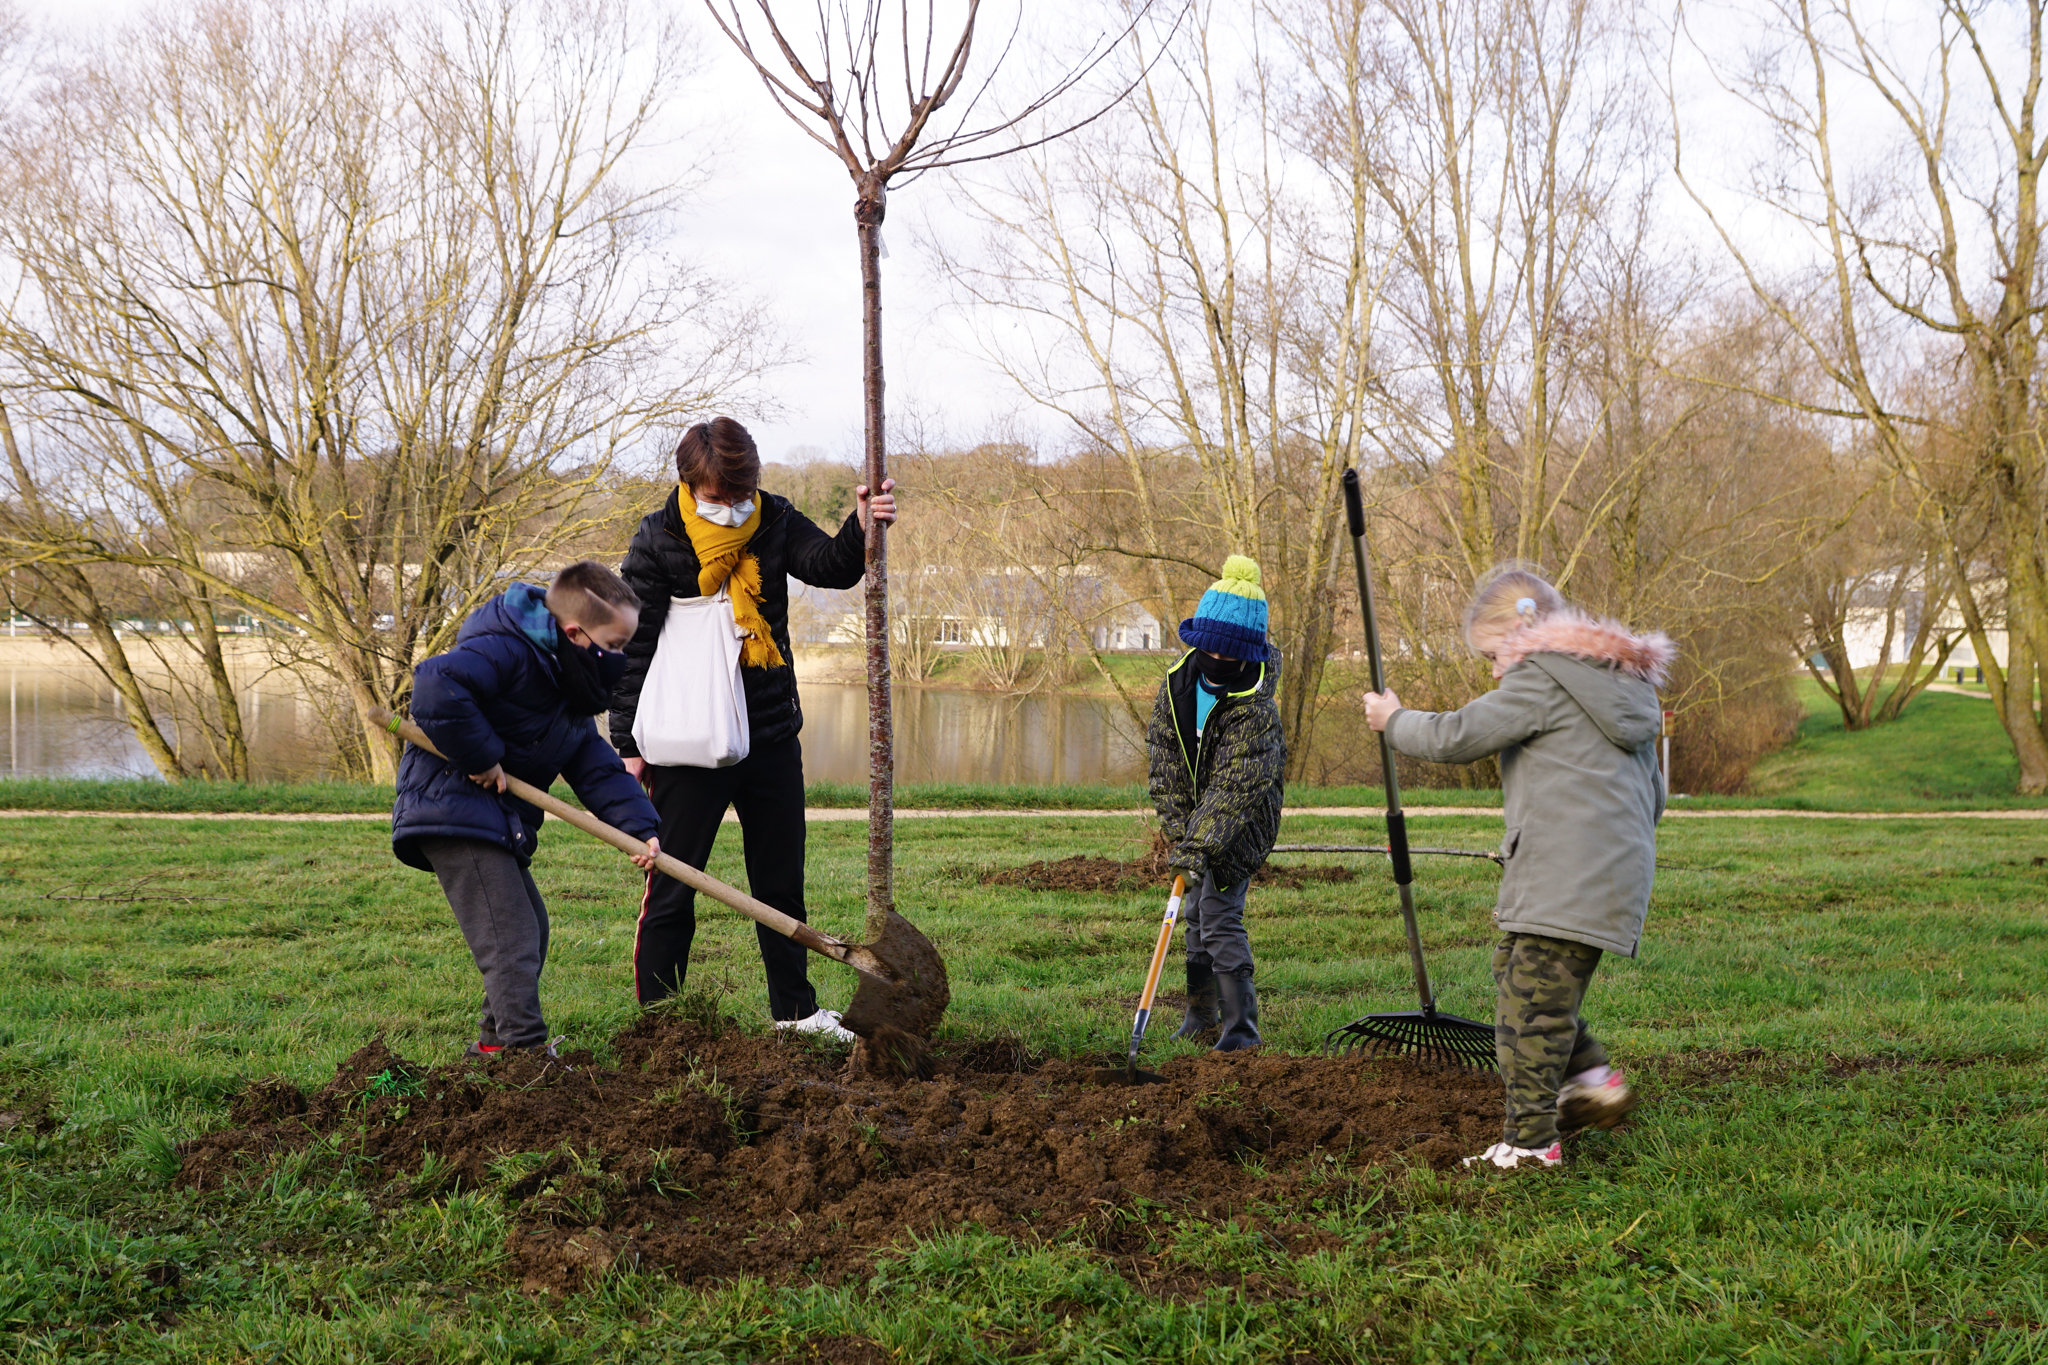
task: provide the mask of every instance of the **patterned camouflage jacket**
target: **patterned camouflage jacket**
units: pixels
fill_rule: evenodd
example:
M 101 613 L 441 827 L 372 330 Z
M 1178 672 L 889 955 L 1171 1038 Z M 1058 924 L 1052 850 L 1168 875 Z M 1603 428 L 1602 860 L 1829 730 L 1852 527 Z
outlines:
M 1258 682 L 1248 689 L 1219 698 L 1197 743 L 1194 727 L 1195 672 L 1188 653 L 1168 673 L 1161 685 L 1147 734 L 1151 795 L 1170 846 L 1169 865 L 1189 878 L 1191 891 L 1209 871 L 1220 888 L 1245 882 L 1265 862 L 1279 832 L 1286 752 L 1275 696 L 1280 666 L 1278 654 L 1262 666 Z

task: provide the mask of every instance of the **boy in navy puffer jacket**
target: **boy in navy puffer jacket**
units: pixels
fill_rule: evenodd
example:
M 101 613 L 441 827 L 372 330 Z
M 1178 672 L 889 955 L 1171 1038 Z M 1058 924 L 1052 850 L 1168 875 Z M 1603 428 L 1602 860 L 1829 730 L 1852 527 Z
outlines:
M 594 725 L 625 665 L 621 649 L 637 628 L 638 600 L 633 590 L 602 564 L 585 560 L 561 570 L 547 589 L 517 583 L 465 621 L 454 649 L 421 662 L 415 671 L 412 715 L 446 760 L 408 744 L 401 759 L 393 817 L 393 848 L 401 862 L 436 873 L 484 980 L 485 995 L 474 1056 L 508 1048 L 552 1050 L 537 994 L 550 932 L 545 904 L 528 870 L 543 815 L 537 808 L 504 794 L 508 773 L 545 790 L 560 775 L 598 817 L 649 844 L 649 853 L 632 861 L 651 869 L 659 820 L 650 801 Z

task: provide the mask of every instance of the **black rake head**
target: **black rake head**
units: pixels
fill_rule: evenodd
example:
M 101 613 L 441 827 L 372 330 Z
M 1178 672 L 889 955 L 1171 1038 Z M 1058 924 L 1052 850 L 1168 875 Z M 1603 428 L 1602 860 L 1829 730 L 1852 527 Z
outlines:
M 1438 1012 L 1417 1010 L 1368 1015 L 1332 1030 L 1325 1038 L 1324 1051 L 1327 1055 L 1403 1055 L 1439 1065 L 1489 1071 L 1497 1067 L 1494 1026 Z

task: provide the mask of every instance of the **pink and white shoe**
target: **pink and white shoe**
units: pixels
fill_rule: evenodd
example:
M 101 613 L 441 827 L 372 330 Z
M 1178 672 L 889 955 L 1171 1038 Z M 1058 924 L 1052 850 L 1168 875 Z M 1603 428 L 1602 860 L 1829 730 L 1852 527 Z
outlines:
M 1558 1096 L 1558 1119 L 1560 1128 L 1566 1132 L 1589 1128 L 1611 1129 L 1623 1120 L 1640 1102 L 1629 1088 L 1620 1069 L 1602 1066 L 1593 1068 L 1567 1079 L 1560 1088 Z
M 1555 1141 L 1546 1148 L 1541 1149 L 1517 1147 L 1506 1142 L 1496 1143 L 1480 1154 L 1463 1159 L 1461 1165 L 1468 1168 L 1484 1161 L 1502 1169 L 1513 1170 L 1526 1165 L 1531 1168 L 1545 1168 L 1560 1166 L 1563 1160 L 1561 1141 Z

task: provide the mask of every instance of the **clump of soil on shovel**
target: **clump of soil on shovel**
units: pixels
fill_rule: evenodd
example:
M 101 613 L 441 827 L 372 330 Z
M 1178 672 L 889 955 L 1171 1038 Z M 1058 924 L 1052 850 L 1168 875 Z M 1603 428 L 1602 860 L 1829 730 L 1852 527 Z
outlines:
M 1008 1044 L 939 1042 L 931 1082 L 849 1078 L 837 1055 L 786 1037 L 761 1037 L 675 1015 L 646 1015 L 615 1040 L 616 1068 L 573 1057 L 573 1071 L 517 1055 L 422 1069 L 373 1042 L 340 1065 L 332 1082 L 309 1096 L 280 1081 L 260 1082 L 232 1107 L 240 1126 L 193 1140 L 182 1149 L 182 1183 L 207 1189 L 255 1176 L 270 1157 L 331 1133 L 384 1172 L 383 1199 L 435 1198 L 456 1187 L 497 1188 L 516 1211 L 507 1249 L 528 1290 L 571 1290 L 617 1263 L 662 1268 L 686 1283 L 755 1275 L 774 1281 L 859 1275 L 900 1235 L 966 1224 L 1032 1237 L 1075 1232 L 1118 1254 L 1122 1211 L 1141 1199 L 1219 1219 L 1245 1212 L 1283 1237 L 1319 1237 L 1288 1210 L 1355 1192 L 1366 1166 L 1401 1161 L 1443 1169 L 1497 1137 L 1501 1101 L 1497 1078 L 1425 1069 L 1401 1058 L 1341 1059 L 1263 1054 L 1174 1058 L 1163 1065 L 1166 1084 L 1122 1088 L 1089 1083 L 1087 1062 L 1034 1059 Z

